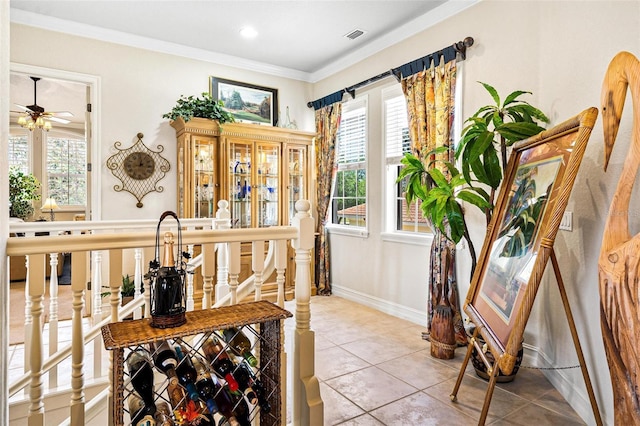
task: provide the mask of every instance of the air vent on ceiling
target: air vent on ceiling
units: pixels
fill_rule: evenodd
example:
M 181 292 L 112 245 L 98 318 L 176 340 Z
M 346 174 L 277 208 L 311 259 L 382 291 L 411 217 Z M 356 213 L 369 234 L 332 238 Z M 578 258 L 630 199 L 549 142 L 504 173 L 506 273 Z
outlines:
M 345 37 L 349 39 L 353 40 L 365 34 L 365 31 L 358 29 L 356 29 L 351 31 L 344 36 Z

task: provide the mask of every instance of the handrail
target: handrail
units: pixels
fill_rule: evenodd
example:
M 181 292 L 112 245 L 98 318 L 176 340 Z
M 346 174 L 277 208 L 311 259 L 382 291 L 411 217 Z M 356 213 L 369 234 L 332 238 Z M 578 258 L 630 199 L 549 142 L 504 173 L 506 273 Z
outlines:
M 98 246 L 100 250 L 121 249 L 129 249 L 155 246 L 155 232 L 146 231 L 133 234 L 92 234 L 78 235 L 74 234 L 68 235 L 32 237 L 9 237 L 6 246 L 7 256 L 15 256 L 57 252 L 63 245 L 66 252 L 85 251 L 95 250 Z M 275 226 L 266 228 L 254 228 L 184 231 L 182 235 L 183 244 L 196 244 L 219 243 L 277 239 L 293 239 L 297 237 L 299 231 L 293 226 Z
M 158 224 L 157 220 L 142 219 L 133 221 L 129 220 L 84 221 L 65 221 L 43 222 L 9 222 L 9 233 L 42 232 L 53 232 L 99 230 L 116 230 L 142 229 L 147 228 L 155 230 Z M 220 219 L 202 218 L 185 218 L 180 220 L 183 228 L 189 228 L 198 227 L 211 228 Z M 168 228 L 176 228 L 176 223 L 167 223 L 161 225 L 161 229 Z

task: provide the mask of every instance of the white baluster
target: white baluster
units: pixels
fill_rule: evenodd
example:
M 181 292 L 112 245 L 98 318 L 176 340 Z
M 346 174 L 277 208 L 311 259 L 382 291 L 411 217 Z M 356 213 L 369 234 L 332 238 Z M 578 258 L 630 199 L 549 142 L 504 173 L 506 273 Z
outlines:
M 211 301 L 213 290 L 213 275 L 215 271 L 215 255 L 214 244 L 204 244 L 201 246 L 202 254 L 202 260 L 201 271 L 203 279 L 203 288 L 202 309 L 209 309 L 212 305 Z
M 282 308 L 284 307 L 284 302 L 285 296 L 284 292 L 285 280 L 285 272 L 287 264 L 287 240 L 277 240 L 275 244 L 276 244 L 275 258 L 276 278 L 277 288 L 277 305 Z
M 310 328 L 310 251 L 314 244 L 314 222 L 309 213 L 310 205 L 307 200 L 298 200 L 295 205 L 297 212 L 293 220 L 292 225 L 298 228 L 298 238 L 291 241 L 296 254 L 295 259 L 296 268 L 295 283 L 296 313 L 296 328 L 294 334 L 293 392 L 294 398 L 293 405 L 293 424 L 322 425 L 324 420 L 323 413 L 323 402 L 320 394 L 319 383 L 314 371 L 315 343 L 314 333 Z
M 194 274 L 188 273 L 186 275 L 187 286 L 186 291 L 187 296 L 186 305 L 186 311 L 193 311 L 195 306 L 194 297 Z M 189 255 L 189 261 L 193 261 L 194 247 L 192 243 L 187 246 L 187 252 Z M 189 272 L 190 268 L 187 268 Z
M 29 364 L 28 357 L 30 352 L 32 320 L 32 301 L 30 295 L 30 271 L 29 256 L 25 256 L 25 266 L 26 270 L 25 281 L 25 322 L 24 333 L 25 337 L 24 339 L 25 343 L 24 352 L 24 372 L 29 372 Z
M 252 269 L 254 273 L 255 301 L 261 300 L 261 291 L 263 282 L 264 260 L 264 252 L 265 242 L 261 240 L 262 241 L 252 241 Z
M 73 252 L 72 257 L 71 286 L 73 299 L 72 304 L 72 343 L 71 366 L 71 382 L 72 392 L 70 404 L 71 424 L 76 425 L 84 425 L 84 407 L 85 403 L 84 390 L 84 376 L 83 372 L 84 360 L 84 345 L 82 319 L 82 311 L 84 307 L 84 294 L 85 286 L 84 281 L 86 265 L 86 252 Z
M 217 252 L 217 281 L 215 289 L 215 295 L 216 301 L 220 300 L 229 293 L 229 263 L 228 244 L 224 243 L 219 243 L 216 248 Z M 218 203 L 219 208 L 216 214 L 215 229 L 224 229 L 231 229 L 230 217 L 230 213 L 228 209 L 228 201 L 224 200 L 220 200 Z
M 230 297 L 230 304 L 234 305 L 238 303 L 237 297 L 238 279 L 241 268 L 240 261 L 240 257 L 241 249 L 240 242 L 234 242 L 228 243 L 229 263 L 229 275 Z
M 123 249 L 115 249 L 109 251 L 109 284 L 110 292 L 111 320 L 114 322 L 120 321 L 119 314 L 119 309 L 121 302 L 121 291 L 123 264 L 122 257 Z
M 31 270 L 28 274 L 29 289 L 27 299 L 31 299 L 31 319 L 32 317 L 29 354 L 29 360 L 27 367 L 31 372 L 31 379 L 29 391 L 29 397 L 30 401 L 28 419 L 29 425 L 44 425 L 43 379 L 41 374 L 43 363 L 43 343 L 42 328 L 40 327 L 44 306 L 43 302 L 45 290 L 45 254 L 31 255 L 29 260 Z
M 141 294 L 142 282 L 142 249 L 137 247 L 134 251 L 135 266 L 134 271 L 134 300 L 138 298 Z M 137 308 L 133 313 L 133 319 L 141 319 L 141 308 Z
M 94 251 L 93 254 L 92 283 L 93 301 L 93 317 L 96 322 L 102 319 L 103 312 L 102 311 L 102 251 Z
M 59 317 L 58 312 L 58 277 L 57 273 L 58 257 L 58 253 L 50 253 L 50 269 L 49 292 L 50 296 L 49 307 L 49 355 L 55 354 L 58 349 L 58 342 L 59 338 L 58 333 L 58 321 Z M 49 387 L 53 388 L 57 387 L 58 377 L 58 371 L 57 366 L 52 367 L 49 373 Z

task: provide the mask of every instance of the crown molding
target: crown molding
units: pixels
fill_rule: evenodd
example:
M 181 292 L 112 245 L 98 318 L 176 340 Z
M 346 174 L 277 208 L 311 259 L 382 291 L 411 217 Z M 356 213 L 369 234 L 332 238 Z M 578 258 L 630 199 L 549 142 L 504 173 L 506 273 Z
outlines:
M 436 8 L 354 51 L 334 61 L 329 65 L 314 72 L 310 73 L 229 55 L 131 34 L 44 15 L 13 8 L 10 9 L 10 20 L 14 23 L 73 35 L 168 54 L 242 69 L 312 83 L 317 82 L 343 70 L 440 22 L 468 8 L 481 0 L 448 0 Z
M 178 44 L 94 26 L 12 8 L 11 13 L 11 22 L 24 25 L 77 36 L 168 54 L 252 71 L 309 82 L 309 73 L 242 58 Z
M 390 32 L 357 50 L 334 61 L 331 64 L 312 73 L 309 80 L 314 83 L 324 79 L 353 65 L 375 54 L 431 27 L 457 14 L 482 0 L 449 0 L 425 14 L 420 16 L 400 27 Z M 394 66 L 398 66 L 402 64 L 391 64 Z M 464 33 L 462 38 L 467 37 Z

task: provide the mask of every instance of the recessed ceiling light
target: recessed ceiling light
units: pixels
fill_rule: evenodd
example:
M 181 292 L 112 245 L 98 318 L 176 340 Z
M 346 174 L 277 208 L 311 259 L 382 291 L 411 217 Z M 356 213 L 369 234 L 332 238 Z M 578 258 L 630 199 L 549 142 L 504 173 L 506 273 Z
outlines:
M 244 27 L 240 29 L 240 33 L 243 37 L 248 38 L 252 38 L 256 37 L 258 33 L 257 32 L 254 28 L 250 27 Z

